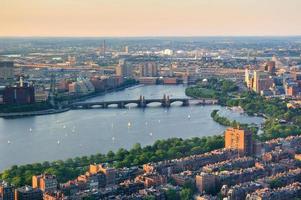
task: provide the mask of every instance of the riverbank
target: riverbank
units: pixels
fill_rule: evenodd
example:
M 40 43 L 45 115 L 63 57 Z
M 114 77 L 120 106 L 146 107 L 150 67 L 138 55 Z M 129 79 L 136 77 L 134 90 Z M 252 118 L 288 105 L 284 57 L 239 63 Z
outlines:
M 134 144 L 132 148 L 128 150 L 121 148 L 117 152 L 110 151 L 106 154 L 96 154 L 87 156 L 72 158 L 62 161 L 62 160 L 50 162 L 38 163 L 18 166 L 14 166 L 0 173 L 0 179 L 7 181 L 16 186 L 30 185 L 32 176 L 35 175 L 47 172 L 57 176 L 59 182 L 64 182 L 71 180 L 84 173 L 89 165 L 95 163 L 108 163 L 116 168 L 139 166 L 151 162 L 155 162 L 183 157 L 203 153 L 222 148 L 224 145 L 224 137 L 221 135 L 216 135 L 214 136 L 208 136 L 200 138 L 196 137 L 190 139 L 172 138 L 164 140 L 157 140 L 151 145 L 143 147 L 138 143 Z
M 127 88 L 133 87 L 134 86 L 138 84 L 130 84 L 128 85 L 123 86 L 116 88 L 107 90 L 103 92 L 98 92 L 80 97 L 76 98 L 71 101 L 70 101 L 61 108 L 58 108 L 58 109 L 46 107 L 46 109 L 36 110 L 37 111 L 12 112 L 0 112 L 0 118 L 15 118 L 33 116 L 45 115 L 56 114 L 66 112 L 70 110 L 70 109 L 69 105 L 73 103 L 74 103 L 87 100 L 91 98 L 92 98 L 105 95 L 106 94 L 118 91 L 121 91 Z
M 215 92 L 215 96 L 219 101 L 220 106 L 235 107 L 240 106 L 248 116 L 259 116 L 265 118 L 265 121 L 262 129 L 263 131 L 260 137 L 265 140 L 281 137 L 286 137 L 292 135 L 296 135 L 300 134 L 301 130 L 301 109 L 288 109 L 284 100 L 277 98 L 266 98 L 254 92 L 250 91 L 238 91 L 238 88 L 236 87 L 234 82 L 214 79 L 209 79 L 207 84 L 200 84 L 186 89 L 186 95 L 189 96 L 199 97 L 202 98 L 204 94 L 203 91 L 205 89 L 213 90 Z M 281 123 L 284 121 L 286 123 Z
M 65 108 L 61 109 L 51 109 L 38 111 L 26 112 L 7 113 L 0 113 L 0 117 L 5 118 L 17 118 L 21 117 L 36 116 L 43 115 L 56 114 L 65 112 L 70 110 L 70 108 Z
M 258 130 L 259 130 L 259 126 L 255 124 L 247 124 L 241 123 L 235 120 L 231 120 L 225 117 L 219 115 L 218 111 L 220 111 L 216 109 L 212 111 L 210 115 L 213 120 L 219 124 L 223 126 L 230 127 L 241 127 L 248 130 L 252 131 L 253 135 L 256 136 L 257 136 Z

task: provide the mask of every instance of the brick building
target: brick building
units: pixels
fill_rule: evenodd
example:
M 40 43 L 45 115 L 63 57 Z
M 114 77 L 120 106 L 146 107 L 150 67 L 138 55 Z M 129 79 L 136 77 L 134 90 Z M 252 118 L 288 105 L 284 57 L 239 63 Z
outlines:
M 230 149 L 234 149 L 238 150 L 240 155 L 252 155 L 253 153 L 253 145 L 252 132 L 239 128 L 228 128 L 225 132 L 225 148 Z

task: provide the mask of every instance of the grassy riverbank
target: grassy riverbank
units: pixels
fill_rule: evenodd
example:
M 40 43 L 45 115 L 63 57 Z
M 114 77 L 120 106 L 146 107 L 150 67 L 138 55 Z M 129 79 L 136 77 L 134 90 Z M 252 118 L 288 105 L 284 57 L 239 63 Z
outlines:
M 184 140 L 179 138 L 173 138 L 165 140 L 158 140 L 152 145 L 143 147 L 139 144 L 135 144 L 132 149 L 128 150 L 122 148 L 115 152 L 110 151 L 106 154 L 98 154 L 89 156 L 77 157 L 73 159 L 69 159 L 64 161 L 60 160 L 59 161 L 38 163 L 19 166 L 13 166 L 9 169 L 2 172 L 0 178 L 9 182 L 17 186 L 21 186 L 27 184 L 31 184 L 31 179 L 33 175 L 39 174 L 47 172 L 56 175 L 60 182 L 64 182 L 75 178 L 86 171 L 89 164 L 98 163 L 103 163 L 107 162 L 116 167 L 116 168 L 138 166 L 150 162 L 154 162 L 196 154 L 204 153 L 216 149 L 222 148 L 224 145 L 224 137 L 220 135 L 218 136 L 211 136 L 199 138 L 193 138 Z
M 0 113 L 9 113 L 26 112 L 30 112 L 37 111 L 48 110 L 53 108 L 50 103 L 46 102 L 44 102 L 42 103 L 25 104 L 13 105 L 0 105 Z
M 213 120 L 221 125 L 231 127 L 238 127 L 238 126 L 243 128 L 251 130 L 254 133 L 252 134 L 257 134 L 259 127 L 253 124 L 247 124 L 239 123 L 239 122 L 235 120 L 231 120 L 225 117 L 219 115 L 218 112 L 220 110 L 213 110 L 211 113 L 211 117 Z
M 286 101 L 281 99 L 277 98 L 268 99 L 257 94 L 251 91 L 239 92 L 237 87 L 235 87 L 235 83 L 231 81 L 225 80 L 209 79 L 207 84 L 200 83 L 196 86 L 190 87 L 186 89 L 186 95 L 198 98 L 208 97 L 203 95 L 202 89 L 207 89 L 215 91 L 216 96 L 215 94 L 214 98 L 218 99 L 220 104 L 223 106 L 233 107 L 234 106 L 240 106 L 249 115 L 263 115 L 267 118 L 263 126 L 263 132 L 260 136 L 261 140 L 267 140 L 280 137 L 286 137 L 290 135 L 294 135 L 301 134 L 301 109 L 288 109 L 286 105 Z M 227 120 L 221 120 L 225 122 Z

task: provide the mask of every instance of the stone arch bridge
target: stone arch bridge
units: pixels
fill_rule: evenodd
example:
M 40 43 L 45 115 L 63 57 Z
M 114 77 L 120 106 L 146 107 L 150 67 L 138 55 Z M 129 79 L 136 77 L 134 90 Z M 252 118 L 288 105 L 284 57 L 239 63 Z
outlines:
M 184 106 L 189 106 L 190 102 L 193 99 L 185 98 L 169 98 L 169 96 L 165 95 L 164 95 L 162 99 L 145 99 L 144 95 L 139 97 L 141 98 L 134 100 L 123 100 L 111 101 L 91 102 L 80 102 L 71 104 L 70 107 L 72 109 L 83 109 L 104 108 L 108 108 L 112 105 L 116 105 L 118 109 L 119 108 L 125 108 L 127 105 L 132 104 L 136 104 L 138 108 L 146 108 L 148 104 L 153 103 L 158 103 L 163 107 L 170 107 L 172 103 L 177 102 L 181 102 L 183 107 Z M 203 100 L 199 100 L 199 104 L 215 104 L 215 102 L 208 103 L 208 101 Z

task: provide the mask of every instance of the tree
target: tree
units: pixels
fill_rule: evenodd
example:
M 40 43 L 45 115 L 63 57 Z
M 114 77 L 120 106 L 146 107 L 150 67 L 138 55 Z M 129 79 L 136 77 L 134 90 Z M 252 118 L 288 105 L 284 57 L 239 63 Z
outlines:
M 180 199 L 183 200 L 191 200 L 193 195 L 193 194 L 192 190 L 188 188 L 185 188 L 181 190 L 180 193 Z
M 11 184 L 17 186 L 23 185 L 23 183 L 20 176 L 16 176 L 12 179 Z
M 177 190 L 172 189 L 168 189 L 165 193 L 167 200 L 179 200 L 179 196 L 177 192 L 175 191 Z
M 156 199 L 155 196 L 151 195 L 149 195 L 143 198 L 145 200 L 155 200 Z
M 113 161 L 115 155 L 113 151 L 109 151 L 107 154 L 108 161 Z

